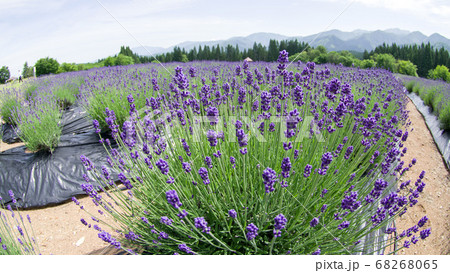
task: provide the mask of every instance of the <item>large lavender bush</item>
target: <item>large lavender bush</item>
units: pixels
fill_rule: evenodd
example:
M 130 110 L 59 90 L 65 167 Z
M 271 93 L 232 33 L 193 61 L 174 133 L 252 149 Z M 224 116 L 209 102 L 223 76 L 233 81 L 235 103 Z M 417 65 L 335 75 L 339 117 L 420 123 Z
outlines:
M 111 132 L 111 139 L 101 139 L 108 151 L 108 166 L 97 166 L 83 155 L 81 159 L 87 170 L 83 189 L 99 208 L 90 220 L 82 219 L 83 224 L 99 231 L 99 237 L 117 248 L 123 248 L 133 253 L 158 254 L 371 254 L 395 244 L 395 251 L 424 239 L 430 234 L 425 217 L 415 226 L 403 231 L 392 226 L 393 220 L 415 205 L 425 186 L 423 171 L 417 181 L 396 183 L 415 163 L 401 161 L 407 149 L 404 145 L 410 131 L 402 86 L 391 73 L 380 69 L 364 70 L 339 66 L 320 66 L 313 63 L 289 65 L 287 52 L 281 51 L 277 63 L 198 63 L 174 64 L 166 70 L 151 66 L 129 67 L 128 75 L 141 75 L 137 77 L 119 76 L 112 90 L 105 87 L 113 83 L 104 79 L 119 70 L 99 70 L 85 82 L 92 92 L 117 94 L 127 99 L 127 119 L 120 124 L 114 109 L 103 109 L 104 120 L 94 120 L 94 126 L 101 132 L 100 122 L 106 124 Z M 139 110 L 135 103 L 145 96 L 145 106 Z M 379 244 L 367 238 L 379 231 Z M 116 233 L 108 233 L 100 223 L 109 225 Z M 92 179 L 102 183 L 102 188 L 92 187 Z M 159 90 L 149 92 L 149 80 Z M 118 174 L 118 185 L 112 178 L 112 172 Z M 105 221 L 105 215 L 112 216 L 115 222 Z M 111 142 L 118 144 L 118 148 L 111 147 Z

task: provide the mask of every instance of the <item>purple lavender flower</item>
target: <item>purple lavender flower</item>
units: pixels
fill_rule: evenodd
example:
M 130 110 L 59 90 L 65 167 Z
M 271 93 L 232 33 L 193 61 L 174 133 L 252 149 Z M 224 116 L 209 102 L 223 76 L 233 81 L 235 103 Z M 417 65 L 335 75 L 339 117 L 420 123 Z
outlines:
M 185 171 L 186 173 L 190 173 L 191 171 L 191 167 L 189 163 L 187 162 L 182 162 L 182 167 Z
M 181 219 L 185 218 L 188 214 L 189 213 L 185 210 L 181 210 L 183 211 L 179 211 L 181 212 L 176 215 Z
M 189 82 L 187 78 L 182 72 L 182 68 L 179 66 L 178 65 L 175 69 L 175 73 L 174 80 L 177 84 L 179 89 L 183 90 L 188 89 L 189 86 Z
M 429 237 L 431 233 L 431 229 L 429 228 L 425 229 L 420 232 L 420 238 L 423 240 L 428 237 Z
M 208 174 L 208 170 L 206 169 L 207 168 L 201 167 L 198 172 L 198 173 L 202 179 L 204 184 L 207 185 L 210 183 L 209 177 Z
M 353 146 L 349 146 L 346 151 L 346 152 L 344 156 L 345 159 L 349 159 L 350 156 L 353 151 Z
M 428 217 L 426 216 L 425 216 L 421 218 L 418 223 L 418 227 L 423 227 L 426 223 L 428 221 Z
M 182 203 L 181 203 L 176 191 L 174 190 L 170 190 L 166 192 L 166 198 L 169 204 L 170 204 L 176 209 L 177 209 L 182 206 Z
M 246 235 L 248 241 L 253 240 L 258 234 L 258 230 L 259 230 L 258 228 L 255 224 L 251 223 L 247 226 L 247 231 L 248 231 Z
M 423 179 L 425 174 L 425 171 L 422 171 L 419 176 L 420 179 Z
M 234 209 L 230 209 L 228 212 L 228 214 L 231 218 L 235 219 L 237 217 L 237 213 Z
M 201 229 L 202 229 L 202 232 L 207 233 L 211 232 L 210 231 L 210 227 L 208 227 L 208 224 L 204 218 L 205 217 L 198 217 L 194 219 L 195 225 L 196 228 Z
M 320 255 L 321 253 L 321 249 L 319 248 L 310 255 Z
M 163 175 L 167 175 L 169 172 L 169 164 L 164 160 L 160 158 L 157 162 L 156 160 L 156 165 L 160 170 Z
M 290 175 L 290 171 L 292 166 L 289 157 L 287 157 L 283 159 L 281 166 L 282 171 L 282 175 L 284 178 L 288 178 Z
M 265 187 L 265 192 L 268 193 L 275 191 L 273 186 L 277 180 L 277 176 L 276 172 L 269 167 L 267 167 L 263 172 L 262 176 L 263 176 L 264 183 Z
M 268 111 L 270 109 L 271 105 L 270 105 L 272 97 L 272 96 L 269 92 L 265 91 L 264 90 L 261 94 L 261 109 L 264 111 Z
M 121 135 L 123 142 L 127 145 L 129 149 L 131 149 L 135 146 L 136 142 L 136 132 L 135 127 L 132 122 L 128 121 L 125 121 L 123 124 L 123 131 Z
M 181 139 L 182 145 L 188 156 L 191 156 L 190 148 L 185 139 Z
M 233 168 L 235 168 L 236 164 L 235 165 L 236 159 L 232 156 L 230 156 L 230 163 L 233 164 Z
M 167 184 L 171 184 L 175 183 L 175 181 L 174 177 L 169 177 L 166 182 Z
M 118 177 L 121 183 L 128 189 L 132 189 L 133 187 L 133 186 L 130 181 L 122 172 L 118 174 Z
M 104 241 L 111 244 L 112 245 L 117 249 L 119 249 L 121 247 L 121 243 L 111 236 L 112 235 L 105 231 L 101 231 L 103 232 L 98 233 L 98 237 Z
M 345 228 L 348 228 L 349 227 L 349 223 L 348 221 L 344 221 L 338 225 L 338 229 L 341 230 Z
M 240 147 L 244 147 L 244 146 L 248 145 L 248 137 L 245 133 L 243 129 L 236 129 L 236 136 L 238 140 L 238 143 Z
M 93 122 L 93 126 L 95 130 L 96 128 L 96 132 L 97 134 L 101 132 L 100 125 L 97 119 L 96 121 L 94 118 Z
M 408 136 L 408 131 L 404 131 L 406 132 L 404 133 L 401 140 L 404 142 L 407 140 Z
M 189 248 L 186 244 L 181 244 L 177 246 L 179 247 L 178 248 L 182 251 L 187 253 L 188 254 L 196 254 L 191 250 L 193 249 Z
M 287 63 L 289 63 L 288 55 L 289 55 L 287 51 L 285 50 L 283 50 L 279 52 L 279 56 L 277 60 L 278 64 L 279 63 L 277 67 L 277 72 L 278 74 L 282 74 L 284 73 L 286 68 L 287 68 Z
M 289 150 L 293 148 L 292 142 L 288 142 L 288 143 L 283 142 L 283 146 L 284 150 L 288 151 Z
M 80 158 L 81 161 L 84 166 L 85 166 L 87 171 L 89 171 L 93 169 L 94 167 L 93 163 L 85 156 L 83 155 L 81 155 Z
M 166 233 L 161 231 L 159 235 L 160 238 L 163 239 L 168 239 L 169 237 L 170 236 Z
M 11 198 L 13 203 L 16 204 L 17 202 L 17 201 L 12 190 L 9 190 L 8 193 L 10 197 Z
M 213 130 L 208 130 L 208 132 L 206 134 L 207 137 L 209 142 L 210 142 L 210 146 L 212 147 L 216 146 L 218 142 L 217 139 L 217 133 Z
M 173 222 L 174 221 L 166 216 L 162 216 L 160 220 L 161 223 L 167 225 L 171 225 Z
M 350 195 L 345 196 L 341 203 L 341 206 L 343 210 L 347 209 L 351 211 L 352 212 L 356 210 L 361 204 L 361 202 L 359 201 L 357 201 L 358 195 L 359 194 L 355 191 L 354 191 L 349 194 Z
M 303 174 L 305 178 L 309 177 L 311 173 L 312 167 L 311 165 L 307 164 L 305 167 L 304 174 Z
M 411 241 L 405 240 L 404 242 L 404 246 L 405 248 L 409 248 L 411 243 L 409 242 Z
M 298 106 L 302 106 L 304 104 L 303 100 L 304 96 L 303 91 L 301 87 L 302 86 L 297 85 L 292 91 L 292 94 L 293 100 Z
M 133 231 L 129 231 L 126 235 L 125 233 L 125 238 L 131 241 L 134 241 L 138 239 L 139 237 L 139 235 L 136 235 Z
M 333 158 L 333 157 L 332 153 L 328 152 L 322 155 L 322 157 L 321 162 L 322 160 L 321 169 L 326 169 L 331 162 L 332 162 Z
M 315 227 L 319 222 L 319 220 L 316 216 L 316 218 L 314 218 L 310 221 L 310 225 L 311 227 Z
M 212 106 L 206 110 L 207 115 L 207 119 L 210 121 L 210 125 L 216 125 L 219 119 L 219 112 L 217 108 Z
M 206 156 L 204 160 L 204 161 L 208 168 L 211 168 L 209 169 L 213 168 L 212 162 L 212 158 L 208 156 Z

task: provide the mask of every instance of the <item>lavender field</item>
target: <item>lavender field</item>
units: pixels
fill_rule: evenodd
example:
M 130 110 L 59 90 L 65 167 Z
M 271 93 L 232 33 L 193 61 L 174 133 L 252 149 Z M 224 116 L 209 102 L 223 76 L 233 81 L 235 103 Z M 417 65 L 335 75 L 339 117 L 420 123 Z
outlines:
M 447 131 L 450 130 L 450 83 L 440 80 L 434 80 L 414 77 L 403 75 L 396 75 L 403 83 L 409 92 L 413 92 L 417 94 L 423 100 L 426 105 L 430 107 L 438 118 L 441 124 L 441 128 Z
M 98 207 L 98 211 L 87 214 L 80 223 L 97 230 L 100 238 L 119 249 L 139 254 L 392 254 L 427 238 L 431 231 L 424 226 L 428 218 L 422 214 L 417 220 L 417 224 L 406 230 L 396 230 L 393 221 L 416 205 L 426 185 L 423 181 L 425 171 L 414 181 L 399 182 L 402 176 L 415 166 L 416 158 L 407 163 L 401 159 L 408 151 L 404 144 L 411 130 L 406 109 L 407 98 L 402 83 L 391 73 L 382 69 L 364 69 L 288 61 L 288 52 L 281 51 L 277 62 L 195 62 L 107 67 L 40 78 L 18 89 L 2 91 L 2 109 L 6 109 L 5 102 L 20 101 L 2 114 L 3 121 L 8 116 L 31 151 L 53 151 L 58 148 L 61 114 L 73 104 L 80 105 L 88 113 L 99 139 L 107 152 L 107 165 L 99 165 L 81 153 L 79 157 L 86 169 L 82 188 Z M 113 233 L 106 232 L 104 215 L 114 218 Z M 93 181 L 104 186 L 99 188 L 92 185 Z M 11 248 L 20 249 L 20 245 L 14 244 Z

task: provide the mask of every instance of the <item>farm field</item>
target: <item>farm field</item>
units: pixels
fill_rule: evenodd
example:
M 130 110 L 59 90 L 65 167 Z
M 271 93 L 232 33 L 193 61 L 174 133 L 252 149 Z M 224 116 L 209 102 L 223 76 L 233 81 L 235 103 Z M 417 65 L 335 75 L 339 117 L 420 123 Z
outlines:
M 449 217 L 448 207 L 449 189 L 448 184 L 449 172 L 441 161 L 440 156 L 421 116 L 410 102 L 407 106 L 412 124 L 415 130 L 407 141 L 411 154 L 418 154 L 429 157 L 432 161 L 421 161 L 416 164 L 422 169 L 430 170 L 432 177 L 429 185 L 430 189 L 426 196 L 413 211 L 413 216 L 425 213 L 435 220 L 428 223 L 434 232 L 429 238 L 431 242 L 420 244 L 415 248 L 401 250 L 398 254 L 415 255 L 441 255 L 450 253 L 449 245 L 445 243 L 445 238 L 449 237 L 448 217 Z M 96 231 L 81 225 L 79 220 L 86 215 L 72 202 L 48 207 L 27 210 L 23 213 L 29 214 L 34 221 L 34 229 L 39 245 L 42 254 L 66 255 L 84 255 L 94 253 L 98 255 L 116 253 L 114 248 L 98 238 Z M 414 217 L 404 217 L 399 219 L 397 225 L 401 228 L 406 229 L 415 224 Z M 95 205 L 89 201 L 89 197 L 82 197 L 78 200 L 91 211 L 94 209 Z M 23 145 L 23 142 L 9 145 L 1 142 L 0 151 Z M 406 179 L 412 179 L 418 174 L 407 174 Z
M 43 254 L 85 254 L 108 245 L 131 253 L 158 254 L 380 254 L 391 254 L 392 247 L 401 254 L 448 254 L 449 246 L 441 242 L 448 237 L 448 172 L 435 148 L 424 123 L 393 74 L 381 69 L 362 69 L 331 65 L 289 63 L 287 51 L 281 51 L 277 63 L 249 62 L 238 63 L 216 62 L 171 63 L 162 67 L 156 64 L 94 69 L 80 73 L 68 73 L 36 80 L 20 89 L 3 90 L 3 104 L 11 103 L 10 114 L 2 114 L 2 118 L 15 124 L 29 152 L 56 155 L 64 130 L 61 126 L 62 112 L 75 105 L 83 108 L 93 126 L 90 133 L 98 134 L 100 143 L 104 145 L 107 164 L 99 166 L 83 154 L 77 155 L 86 171 L 80 178 L 82 190 L 91 198 L 82 198 L 85 210 L 79 210 L 79 200 L 49 207 L 24 210 L 32 216 L 35 232 Z M 53 225 L 61 236 L 52 236 L 43 231 Z M 21 106 L 11 104 L 14 100 L 22 100 Z M 92 218 L 84 211 L 93 211 Z

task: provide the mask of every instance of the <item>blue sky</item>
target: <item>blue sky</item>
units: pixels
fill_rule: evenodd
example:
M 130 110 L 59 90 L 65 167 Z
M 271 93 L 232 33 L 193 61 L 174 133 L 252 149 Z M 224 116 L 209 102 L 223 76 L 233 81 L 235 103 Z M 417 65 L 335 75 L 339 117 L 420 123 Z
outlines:
M 317 33 L 326 30 L 336 29 L 350 31 L 357 29 L 372 30 L 396 28 L 412 31 L 420 31 L 426 35 L 438 33 L 450 39 L 450 0 L 364 0 L 268 1 L 264 0 L 254 1 L 235 0 L 221 1 L 191 0 L 133 0 L 129 1 L 111 0 L 0 0 L 0 66 L 7 65 L 13 75 L 17 77 L 26 61 L 32 66 L 39 58 L 50 56 L 61 62 L 91 62 L 117 53 L 121 45 L 128 45 L 133 48 L 142 45 L 168 47 L 184 41 L 201 41 L 225 39 L 235 36 L 244 36 L 257 32 L 271 32 L 291 36 L 303 36 Z

